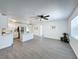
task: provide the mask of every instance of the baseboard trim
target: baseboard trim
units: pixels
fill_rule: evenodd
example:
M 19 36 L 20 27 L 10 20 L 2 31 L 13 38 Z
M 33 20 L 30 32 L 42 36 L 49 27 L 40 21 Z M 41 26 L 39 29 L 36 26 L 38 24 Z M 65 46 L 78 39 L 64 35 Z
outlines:
M 43 36 L 44 40 L 45 38 L 48 39 L 60 40 L 60 39 L 51 38 Z M 35 35 L 34 36 L 34 37 L 41 38 L 41 36 Z

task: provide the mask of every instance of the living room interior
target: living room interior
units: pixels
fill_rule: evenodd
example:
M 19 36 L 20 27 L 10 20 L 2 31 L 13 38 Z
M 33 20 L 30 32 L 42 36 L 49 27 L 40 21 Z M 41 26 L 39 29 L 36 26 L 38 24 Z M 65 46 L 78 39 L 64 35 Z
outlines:
M 78 59 L 78 0 L 0 0 L 0 58 L 3 59 Z

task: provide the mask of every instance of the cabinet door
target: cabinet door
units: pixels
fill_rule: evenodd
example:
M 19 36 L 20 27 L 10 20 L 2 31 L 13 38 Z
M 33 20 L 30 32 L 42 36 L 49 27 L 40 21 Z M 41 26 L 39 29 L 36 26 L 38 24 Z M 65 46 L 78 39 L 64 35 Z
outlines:
M 7 28 L 8 26 L 8 17 L 6 16 L 4 16 L 0 14 L 0 28 Z

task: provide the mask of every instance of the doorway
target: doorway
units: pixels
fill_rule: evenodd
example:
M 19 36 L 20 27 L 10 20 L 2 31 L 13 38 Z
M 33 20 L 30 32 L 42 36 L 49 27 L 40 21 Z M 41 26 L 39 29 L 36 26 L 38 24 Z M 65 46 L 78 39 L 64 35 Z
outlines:
M 18 26 L 14 29 L 13 36 L 13 40 L 14 44 L 17 43 L 21 42 L 20 41 L 20 27 Z

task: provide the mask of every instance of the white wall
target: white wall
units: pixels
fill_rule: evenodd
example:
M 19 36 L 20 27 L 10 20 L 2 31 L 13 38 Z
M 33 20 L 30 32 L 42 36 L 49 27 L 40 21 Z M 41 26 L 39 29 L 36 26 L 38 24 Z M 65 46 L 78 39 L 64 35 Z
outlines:
M 42 34 L 44 37 L 56 39 L 61 39 L 59 38 L 63 35 L 61 34 L 65 32 L 67 33 L 67 21 L 65 20 L 59 20 L 61 21 L 56 21 L 48 22 L 44 22 L 40 24 L 34 25 L 34 28 L 33 33 L 36 35 L 40 36 Z M 40 25 L 42 25 L 42 32 L 41 34 Z M 52 26 L 54 26 L 56 27 L 52 29 Z
M 33 25 L 33 34 L 39 36 L 40 36 L 40 24 L 35 24 L 37 25 Z
M 73 50 L 78 57 L 78 40 L 77 40 L 72 37 L 70 37 L 70 44 Z M 78 8 L 76 7 L 73 13 L 69 19 L 68 20 L 68 32 L 70 35 L 71 31 L 71 20 L 73 20 L 78 14 Z
M 60 38 L 62 35 L 62 33 L 67 32 L 67 21 L 65 20 L 60 20 L 62 21 L 57 21 L 46 23 L 44 24 L 43 29 L 44 35 L 43 33 L 44 36 L 49 38 L 60 39 Z M 52 26 L 55 26 L 55 28 L 52 28 Z

